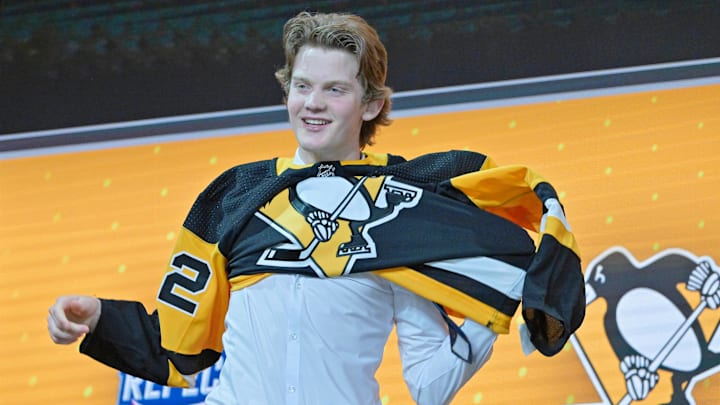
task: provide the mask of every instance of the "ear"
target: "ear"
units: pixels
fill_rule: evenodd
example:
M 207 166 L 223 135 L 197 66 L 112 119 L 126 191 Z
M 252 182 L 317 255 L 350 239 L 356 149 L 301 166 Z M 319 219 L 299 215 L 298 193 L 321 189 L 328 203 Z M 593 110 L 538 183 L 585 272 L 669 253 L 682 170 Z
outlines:
M 376 99 L 378 100 L 373 100 L 367 103 L 365 110 L 361 118 L 365 121 L 370 121 L 377 117 L 381 111 L 384 105 L 384 99 Z

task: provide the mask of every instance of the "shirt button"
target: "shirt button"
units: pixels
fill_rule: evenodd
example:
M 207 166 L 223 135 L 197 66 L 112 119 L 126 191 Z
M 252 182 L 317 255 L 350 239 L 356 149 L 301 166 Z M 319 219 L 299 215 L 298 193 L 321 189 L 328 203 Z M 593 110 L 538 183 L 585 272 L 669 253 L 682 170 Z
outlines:
M 290 336 L 291 340 L 297 340 L 298 338 L 297 334 L 295 333 L 291 333 Z
M 296 289 L 301 289 L 302 286 L 301 282 L 297 281 L 295 285 Z
M 288 387 L 288 392 L 293 393 L 296 391 L 296 387 L 291 385 L 289 386 Z

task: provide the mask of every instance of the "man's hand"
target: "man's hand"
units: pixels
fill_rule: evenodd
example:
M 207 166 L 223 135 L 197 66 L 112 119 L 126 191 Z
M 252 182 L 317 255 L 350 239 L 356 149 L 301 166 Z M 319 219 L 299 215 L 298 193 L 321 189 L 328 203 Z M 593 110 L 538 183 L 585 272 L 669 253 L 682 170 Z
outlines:
M 48 323 L 48 329 L 51 339 L 58 344 L 69 344 L 74 342 L 85 334 L 93 332 L 98 322 L 101 312 L 101 302 L 98 298 L 89 296 L 61 296 L 49 310 Z

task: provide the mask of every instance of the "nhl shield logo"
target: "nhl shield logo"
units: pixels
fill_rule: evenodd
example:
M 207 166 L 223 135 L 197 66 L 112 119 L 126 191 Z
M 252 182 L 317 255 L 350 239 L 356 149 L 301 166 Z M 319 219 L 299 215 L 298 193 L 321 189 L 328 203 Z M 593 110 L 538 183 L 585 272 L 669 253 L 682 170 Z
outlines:
M 643 262 L 639 262 L 623 247 L 613 247 L 595 258 L 586 269 L 587 314 L 584 326 L 572 338 L 573 345 L 600 398 L 594 405 L 625 404 L 709 404 L 697 396 L 695 390 L 697 384 L 720 371 L 720 270 L 711 257 L 696 257 L 685 250 L 671 249 L 662 252 Z
M 349 273 L 357 260 L 377 257 L 376 245 L 369 232 L 373 228 L 393 220 L 401 210 L 416 206 L 422 197 L 422 189 L 394 180 L 392 176 L 351 178 L 334 176 L 324 169 L 317 176 L 303 180 L 286 191 L 287 195 L 274 200 L 254 215 L 259 218 L 285 237 L 286 242 L 265 250 L 257 262 L 258 265 L 289 268 L 310 267 L 320 277 L 338 276 Z

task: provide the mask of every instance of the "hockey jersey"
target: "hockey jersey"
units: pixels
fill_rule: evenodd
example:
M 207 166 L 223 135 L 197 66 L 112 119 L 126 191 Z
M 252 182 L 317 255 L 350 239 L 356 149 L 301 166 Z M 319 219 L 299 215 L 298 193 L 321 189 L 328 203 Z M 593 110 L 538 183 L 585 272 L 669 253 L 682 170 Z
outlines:
M 187 386 L 187 377 L 214 363 L 223 350 L 221 338 L 230 292 L 247 287 L 274 273 L 295 273 L 324 278 L 371 271 L 434 302 L 450 314 L 471 319 L 499 333 L 508 333 L 510 321 L 520 304 L 534 346 L 548 357 L 557 353 L 583 321 L 585 304 L 584 285 L 577 245 L 552 185 L 525 166 L 498 166 L 485 155 L 461 150 L 424 155 L 409 161 L 390 154 L 368 154 L 364 160 L 295 165 L 291 159 L 281 158 L 239 165 L 223 173 L 200 194 L 186 218 L 157 297 L 158 309 L 151 315 L 137 302 L 103 300 L 103 314 L 96 330 L 82 342 L 81 351 L 121 371 L 165 385 Z M 502 286 L 508 275 L 521 275 L 524 282 L 521 296 Z M 537 234 L 537 248 L 527 231 Z

